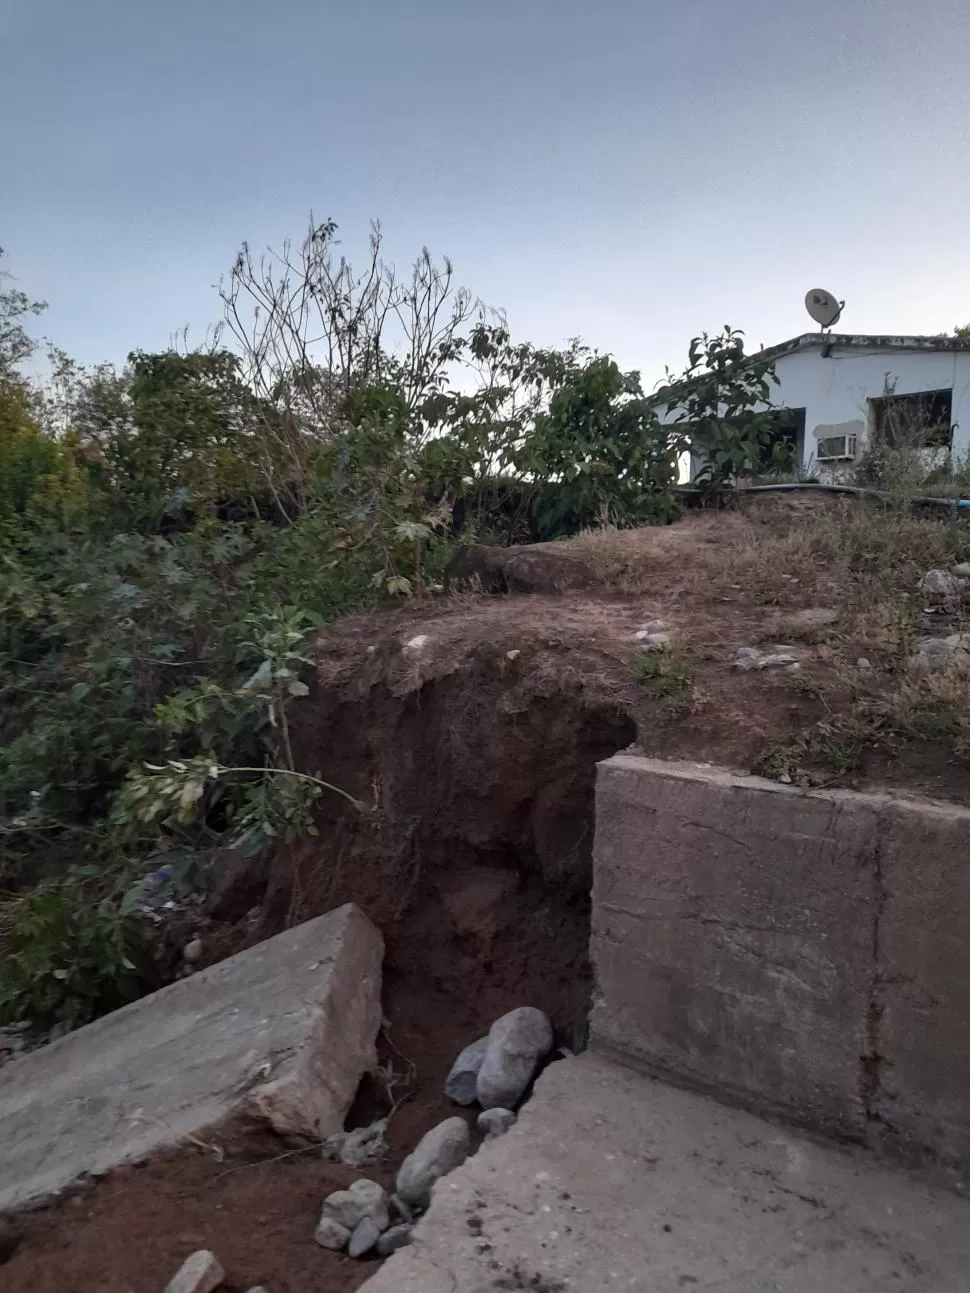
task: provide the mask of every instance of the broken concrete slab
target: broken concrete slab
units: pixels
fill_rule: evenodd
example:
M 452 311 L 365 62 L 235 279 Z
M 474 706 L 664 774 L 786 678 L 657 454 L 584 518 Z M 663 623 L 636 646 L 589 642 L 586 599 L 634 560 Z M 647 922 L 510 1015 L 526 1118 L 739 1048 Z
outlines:
M 619 755 L 598 766 L 592 951 L 597 983 L 590 1029 L 594 1041 L 716 1092 L 789 1114 L 839 1134 L 861 1135 L 867 1114 L 858 1076 L 870 975 L 873 881 L 869 863 L 875 845 L 877 810 L 848 796 L 814 797 L 796 794 L 770 782 L 713 769 Z
M 321 1140 L 340 1130 L 363 1073 L 376 1063 L 375 1042 L 381 1019 L 382 935 L 359 909 L 348 905 L 290 930 L 113 1013 L 0 1071 L 0 1212 L 44 1198 L 85 1174 L 99 1174 L 163 1148 L 174 1147 L 233 1114 L 264 1118 L 278 1131 Z
M 436 1185 L 429 1212 L 412 1233 L 412 1245 L 394 1254 L 361 1293 L 486 1293 L 496 1289 L 534 1289 L 549 1293 L 600 1293 L 621 1288 L 643 1293 L 684 1293 L 684 1289 L 717 1289 L 719 1293 L 878 1293 L 897 1287 L 912 1293 L 964 1293 L 970 1254 L 970 1205 L 966 1200 L 878 1162 L 865 1152 L 822 1145 L 691 1092 L 664 1085 L 591 1053 L 549 1066 L 516 1126 Z

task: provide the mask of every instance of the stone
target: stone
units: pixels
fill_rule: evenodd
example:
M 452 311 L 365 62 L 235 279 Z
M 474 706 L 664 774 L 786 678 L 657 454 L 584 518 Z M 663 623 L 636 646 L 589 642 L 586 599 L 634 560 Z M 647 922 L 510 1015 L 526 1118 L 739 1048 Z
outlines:
M 418 634 L 404 643 L 402 649 L 405 655 L 415 656 L 420 654 L 431 639 L 429 635 L 425 634 Z
M 402 1224 L 391 1227 L 380 1236 L 377 1243 L 377 1253 L 379 1257 L 386 1258 L 399 1249 L 410 1245 L 413 1228 L 410 1224 Z
M 389 1222 L 389 1203 L 387 1194 L 378 1183 L 362 1177 L 353 1183 L 347 1190 L 332 1192 L 324 1201 L 321 1217 L 331 1219 L 352 1233 L 365 1217 L 373 1221 L 379 1232 L 386 1228 Z
M 483 1111 L 479 1116 L 477 1122 L 478 1129 L 486 1141 L 497 1139 L 506 1133 L 517 1122 L 517 1115 L 509 1109 L 496 1107 Z
M 641 649 L 648 651 L 666 651 L 671 645 L 670 635 L 664 632 L 649 633 L 640 631 L 635 634 L 635 638 L 640 645 Z
M 255 1286 L 246 1292 L 248 1293 L 268 1293 L 268 1290 L 263 1286 Z
M 182 954 L 183 960 L 190 965 L 195 964 L 200 961 L 203 953 L 203 947 L 202 940 L 197 937 L 191 940 L 184 946 Z
M 646 635 L 664 632 L 666 627 L 665 622 L 661 619 L 655 618 L 646 621 L 638 627 L 636 636 L 638 637 L 642 634 Z
M 327 1159 L 355 1167 L 364 1167 L 380 1160 L 387 1152 L 387 1119 L 379 1119 L 369 1126 L 348 1132 L 341 1132 L 327 1138 L 323 1145 L 322 1156 Z
M 512 1108 L 519 1102 L 535 1075 L 542 1060 L 553 1049 L 554 1039 L 552 1026 L 547 1016 L 540 1010 L 530 1007 L 522 1007 L 509 1012 L 494 1023 L 489 1033 L 487 1050 L 478 1076 L 477 1093 L 482 1108 Z
M 213 1253 L 207 1250 L 199 1250 L 187 1258 L 171 1281 L 166 1286 L 165 1293 L 210 1293 L 225 1281 L 225 1273 L 221 1265 Z
M 472 1144 L 468 1126 L 462 1118 L 456 1116 L 446 1120 L 428 1132 L 402 1164 L 396 1179 L 397 1193 L 409 1207 L 420 1210 L 427 1207 L 434 1183 L 459 1166 L 468 1156 Z
M 341 1130 L 364 1073 L 374 1069 L 381 1010 L 382 935 L 357 907 L 344 906 L 279 934 L 70 1033 L 55 1045 L 30 1051 L 0 1070 L 0 1214 L 51 1194 L 84 1173 L 105 1171 L 166 1148 L 175 1148 L 226 1118 L 256 1119 L 283 1136 L 301 1137 L 318 1144 Z
M 477 1097 L 477 1078 L 489 1043 L 486 1035 L 465 1047 L 460 1053 L 452 1066 L 445 1083 L 444 1091 L 447 1098 L 461 1106 L 468 1106 L 474 1103 Z
M 943 672 L 951 666 L 962 670 L 970 666 L 970 634 L 953 634 L 943 638 L 929 637 L 921 639 L 916 655 L 912 659 L 912 663 L 920 670 L 927 673 Z
M 952 573 L 957 577 L 963 579 L 970 579 L 970 562 L 963 562 L 954 566 Z
M 839 612 L 833 608 L 818 607 L 820 608 L 809 608 L 798 612 L 791 618 L 794 623 L 804 627 L 817 628 L 833 625 L 839 618 Z
M 315 1242 L 320 1246 L 333 1251 L 342 1251 L 348 1243 L 352 1232 L 346 1227 L 326 1216 L 321 1216 L 314 1233 Z
M 744 672 L 767 669 L 772 667 L 795 666 L 799 662 L 791 653 L 775 651 L 766 653 L 752 647 L 741 647 L 736 652 L 734 662 L 736 668 Z
M 390 1199 L 391 1207 L 404 1222 L 411 1223 L 414 1219 L 414 1214 L 412 1210 L 396 1192 Z
M 946 599 L 956 597 L 965 586 L 967 581 L 960 577 L 941 569 L 930 569 L 922 578 L 919 586 L 921 591 L 929 596 Z
M 864 671 L 871 670 L 872 666 L 870 660 L 865 657 L 859 657 L 856 662 L 856 666 L 859 670 Z
M 361 1257 L 375 1248 L 381 1236 L 381 1231 L 370 1216 L 364 1216 L 355 1228 L 350 1238 L 347 1250 L 350 1257 L 355 1258 Z

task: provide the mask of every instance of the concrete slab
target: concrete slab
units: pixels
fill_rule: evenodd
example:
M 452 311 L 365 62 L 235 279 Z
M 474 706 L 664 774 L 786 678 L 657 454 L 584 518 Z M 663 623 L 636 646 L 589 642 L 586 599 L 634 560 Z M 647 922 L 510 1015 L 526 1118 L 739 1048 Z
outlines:
M 0 1213 L 52 1194 L 84 1173 L 99 1173 L 173 1145 L 237 1112 L 266 1118 L 277 1130 L 321 1138 L 340 1130 L 362 1074 L 376 1062 L 375 1042 L 381 1019 L 382 936 L 358 908 L 347 906 L 297 927 L 112 1014 L 0 1070 Z
M 736 1293 L 966 1293 L 970 1265 L 970 1203 L 878 1162 L 864 1151 L 824 1146 L 699 1095 L 646 1078 L 592 1053 L 550 1066 L 514 1129 L 436 1185 L 430 1211 L 416 1229 L 413 1247 L 397 1252 L 363 1288 L 362 1293 L 495 1293 L 500 1290 L 532 1290 L 536 1293 L 594 1293 L 624 1289 L 645 1293 L 684 1293 L 692 1289 Z
M 713 768 L 619 755 L 598 766 L 592 946 L 596 983 L 590 1035 L 598 1042 L 706 1088 L 844 1135 L 862 1136 L 867 1118 L 860 1057 L 865 1055 L 876 894 L 873 864 L 879 807 L 864 796 L 799 794 L 774 783 Z
M 708 766 L 618 755 L 598 766 L 591 951 L 596 981 L 590 1043 L 716 1095 L 902 1156 L 961 1170 L 970 1167 L 970 988 L 965 951 L 970 943 L 970 812 L 963 806 L 881 792 L 798 789 Z

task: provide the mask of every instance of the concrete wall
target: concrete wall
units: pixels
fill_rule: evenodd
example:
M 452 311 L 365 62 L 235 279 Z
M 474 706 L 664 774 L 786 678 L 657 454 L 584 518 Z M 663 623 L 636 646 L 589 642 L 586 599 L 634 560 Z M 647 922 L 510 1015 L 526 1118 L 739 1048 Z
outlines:
M 655 1071 L 757 1108 L 773 1111 L 824 1131 L 884 1145 L 907 1156 L 970 1165 L 970 812 L 960 807 L 841 791 L 807 793 L 715 769 L 619 755 L 598 767 L 592 949 L 597 984 L 591 1023 L 592 1045 L 621 1053 Z

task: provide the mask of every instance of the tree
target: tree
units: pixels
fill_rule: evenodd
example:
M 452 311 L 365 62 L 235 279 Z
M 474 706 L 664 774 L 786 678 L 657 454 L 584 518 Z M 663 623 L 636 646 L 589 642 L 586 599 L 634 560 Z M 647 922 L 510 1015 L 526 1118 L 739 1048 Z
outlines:
M 689 448 L 700 464 L 696 479 L 701 485 L 714 489 L 734 482 L 741 474 L 763 470 L 766 459 L 772 470 L 781 470 L 791 463 L 791 445 L 774 439 L 776 423 L 770 407 L 771 384 L 779 382 L 772 362 L 744 354 L 743 332 L 726 326 L 721 333 L 713 336 L 705 332 L 691 339 L 686 369 L 670 388 L 661 393 L 675 424 L 683 430 L 685 448 Z

